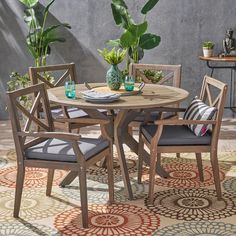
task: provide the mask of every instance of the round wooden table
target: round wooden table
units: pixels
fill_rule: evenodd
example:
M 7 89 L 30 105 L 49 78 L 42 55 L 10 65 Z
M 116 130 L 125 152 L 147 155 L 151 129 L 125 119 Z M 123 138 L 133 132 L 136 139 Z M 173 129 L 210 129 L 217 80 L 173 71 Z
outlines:
M 122 174 L 125 186 L 129 199 L 132 199 L 133 197 L 125 156 L 123 145 L 124 144 L 128 145 L 133 152 L 138 153 L 138 143 L 128 132 L 128 125 L 135 117 L 139 115 L 142 110 L 153 108 L 159 108 L 176 104 L 184 100 L 188 97 L 189 93 L 183 89 L 169 86 L 150 84 L 146 84 L 141 93 L 129 96 L 121 96 L 121 98 L 115 102 L 98 104 L 87 102 L 80 97 L 80 92 L 88 89 L 82 84 L 76 85 L 76 92 L 77 96 L 76 99 L 69 99 L 65 96 L 64 87 L 59 87 L 48 89 L 49 100 L 54 103 L 61 104 L 59 105 L 77 107 L 84 110 L 91 118 L 108 119 L 106 115 L 98 111 L 98 109 L 105 109 L 113 111 L 115 110 L 117 115 L 113 116 L 114 120 L 109 128 L 107 126 L 107 131 L 112 138 L 114 138 L 114 143 L 116 146 Z M 90 85 L 92 88 L 105 86 L 105 83 L 95 83 Z M 166 177 L 166 172 L 159 165 L 159 174 Z M 70 182 L 73 178 L 69 176 L 67 177 L 64 183 Z M 144 154 L 148 157 L 148 152 Z M 73 174 L 77 177 L 77 172 Z

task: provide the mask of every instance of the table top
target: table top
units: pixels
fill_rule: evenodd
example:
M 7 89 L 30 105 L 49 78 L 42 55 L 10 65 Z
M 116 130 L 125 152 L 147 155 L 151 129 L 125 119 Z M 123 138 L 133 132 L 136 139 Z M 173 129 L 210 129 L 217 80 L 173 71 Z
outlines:
M 226 62 L 236 62 L 236 57 L 220 57 L 216 56 L 208 57 L 199 56 L 200 61 L 201 60 L 207 61 L 211 61 Z
M 136 95 L 127 96 L 123 96 L 118 100 L 114 102 L 110 103 L 106 103 L 98 104 L 87 102 L 79 97 L 79 92 L 88 89 L 82 84 L 77 84 L 76 87 L 76 95 L 77 95 L 76 99 L 68 99 L 65 95 L 64 88 L 63 86 L 54 88 L 48 89 L 49 101 L 57 103 L 63 105 L 77 107 L 87 109 L 130 109 L 151 108 L 160 107 L 177 103 L 182 101 L 186 99 L 189 94 L 186 90 L 179 88 L 168 86 L 153 84 L 146 84 L 142 92 Z M 106 85 L 103 83 L 91 83 L 89 84 L 92 88 Z

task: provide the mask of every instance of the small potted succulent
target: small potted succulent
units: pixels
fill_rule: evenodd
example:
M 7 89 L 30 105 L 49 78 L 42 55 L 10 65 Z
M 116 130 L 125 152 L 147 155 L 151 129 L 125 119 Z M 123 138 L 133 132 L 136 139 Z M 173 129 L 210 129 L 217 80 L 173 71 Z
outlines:
M 213 49 L 215 44 L 213 43 L 215 42 L 209 41 L 205 41 L 205 43 L 204 41 L 202 45 L 203 49 L 203 56 L 206 57 L 211 57 L 213 54 Z
M 102 50 L 98 49 L 99 54 L 103 57 L 105 61 L 111 65 L 110 69 L 107 72 L 106 76 L 106 80 L 108 87 L 112 90 L 119 90 L 120 87 L 123 81 L 122 77 L 124 76 L 122 74 L 118 67 L 118 64 L 122 62 L 124 59 L 126 55 L 127 50 L 125 50 L 114 48 L 109 51 L 109 50 L 105 48 Z

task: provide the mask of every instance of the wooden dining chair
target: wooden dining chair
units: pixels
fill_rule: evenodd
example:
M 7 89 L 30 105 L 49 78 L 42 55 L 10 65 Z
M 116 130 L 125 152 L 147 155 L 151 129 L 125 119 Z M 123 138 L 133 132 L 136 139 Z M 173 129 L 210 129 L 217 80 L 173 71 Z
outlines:
M 45 83 L 46 88 L 52 88 L 60 86 L 64 86 L 66 80 L 71 80 L 76 83 L 76 70 L 74 62 L 67 64 L 62 64 L 52 65 L 37 67 L 29 67 L 29 74 L 32 84 L 37 84 L 41 82 Z M 89 125 L 86 124 L 73 123 L 69 118 L 75 118 L 88 117 L 87 113 L 80 109 L 72 107 L 68 107 L 55 104 L 50 104 L 53 120 L 54 118 L 55 127 L 66 131 L 70 132 L 74 129 L 78 129 L 85 126 Z M 67 118 L 67 122 L 65 122 L 64 118 Z M 43 115 L 42 111 L 40 114 Z
M 83 138 L 78 134 L 62 132 L 55 132 L 47 93 L 44 84 L 41 83 L 27 88 L 14 91 L 8 93 L 8 105 L 16 151 L 17 159 L 17 172 L 14 211 L 14 218 L 19 216 L 20 207 L 26 167 L 35 167 L 48 169 L 48 174 L 46 194 L 47 196 L 51 195 L 54 171 L 56 169 L 70 170 L 78 173 L 80 190 L 82 217 L 83 227 L 88 228 L 88 204 L 87 197 L 86 174 L 87 168 L 105 157 L 107 162 L 109 193 L 109 203 L 113 203 L 114 199 L 113 166 L 112 141 L 105 137 L 105 133 L 103 132 L 104 136 L 99 138 Z M 24 95 L 33 95 L 32 107 L 27 109 L 20 102 L 19 97 Z M 96 122 L 100 124 L 106 130 L 109 121 L 104 119 L 96 119 Z M 37 118 L 37 110 L 40 105 L 45 115 L 44 119 Z M 76 118 L 77 122 L 84 124 L 89 123 L 90 118 Z M 40 126 L 40 132 L 37 130 Z
M 145 70 L 149 70 L 157 72 L 157 71 L 161 72 L 162 76 L 162 78 L 156 84 L 172 86 L 180 88 L 181 86 L 181 65 L 173 65 L 151 64 L 139 64 L 131 63 L 129 67 L 129 75 L 131 75 L 145 83 L 152 83 L 152 81 L 145 76 L 144 72 Z M 132 121 L 129 125 L 129 132 L 132 133 L 132 129 L 135 127 L 139 127 L 142 122 L 144 121 L 145 117 L 150 121 L 154 121 L 155 120 L 159 117 L 160 113 L 160 109 L 158 107 L 157 109 L 145 110 L 145 112 L 143 112 Z M 172 112 L 170 107 L 166 108 L 166 113 L 162 112 L 162 115 L 163 116 L 167 118 L 173 117 L 177 115 L 177 112 Z M 179 105 L 178 103 L 171 107 L 178 107 Z M 161 108 L 163 112 L 164 108 Z
M 142 153 L 144 149 L 144 143 L 150 151 L 150 161 L 149 184 L 149 192 L 148 196 L 150 204 L 153 204 L 154 198 L 154 188 L 156 163 L 160 161 L 161 153 L 188 153 L 193 152 L 196 156 L 199 173 L 200 181 L 204 181 L 201 152 L 209 152 L 213 173 L 216 191 L 219 200 L 221 197 L 221 191 L 217 150 L 219 134 L 222 120 L 223 113 L 227 90 L 227 85 L 219 81 L 208 76 L 205 76 L 203 82 L 200 96 L 192 101 L 190 105 L 185 111 L 183 119 L 173 119 L 159 120 L 155 121 L 155 124 L 142 124 L 140 128 L 139 143 L 138 183 L 141 182 L 143 158 L 142 157 Z

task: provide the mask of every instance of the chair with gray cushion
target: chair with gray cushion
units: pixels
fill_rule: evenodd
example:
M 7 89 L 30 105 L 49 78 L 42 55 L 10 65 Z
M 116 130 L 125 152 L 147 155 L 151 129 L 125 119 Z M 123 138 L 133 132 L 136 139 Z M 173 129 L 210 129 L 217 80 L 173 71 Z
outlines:
M 37 84 L 41 82 L 45 83 L 48 88 L 52 88 L 60 86 L 64 86 L 65 80 L 71 80 L 76 83 L 76 69 L 74 63 L 67 63 L 69 64 L 64 64 L 50 65 L 38 67 L 29 67 L 29 74 L 32 84 Z M 50 104 L 52 116 L 54 120 L 55 127 L 63 130 L 71 132 L 71 130 L 80 128 L 86 126 L 95 125 L 93 124 L 80 124 L 76 122 L 71 122 L 69 118 L 85 118 L 89 115 L 82 110 L 77 108 L 63 106 L 59 106 L 56 104 Z M 40 111 L 40 116 L 44 119 L 44 113 Z M 67 122 L 62 118 L 67 118 Z
M 138 176 L 138 182 L 141 183 L 142 171 L 144 143 L 150 151 L 150 161 L 149 184 L 149 194 L 148 196 L 150 204 L 153 204 L 154 198 L 154 187 L 157 161 L 160 163 L 161 153 L 182 153 L 180 152 L 188 153 L 193 152 L 196 156 L 200 181 L 204 181 L 201 152 L 209 152 L 213 173 L 217 197 L 221 200 L 221 191 L 217 150 L 218 141 L 227 90 L 227 85 L 219 81 L 205 75 L 199 99 L 201 102 L 200 112 L 197 117 L 197 110 L 195 106 L 192 110 L 195 114 L 193 119 L 164 119 L 155 121 L 154 124 L 147 124 L 143 123 L 140 128 L 139 143 L 139 153 Z M 205 107 L 215 111 L 214 116 L 209 119 L 203 119 L 202 112 L 206 111 Z M 203 131 L 202 135 L 196 135 L 191 128 L 196 128 L 196 126 L 201 126 Z M 204 108 L 202 109 L 202 104 L 206 104 Z M 186 111 L 190 111 L 189 107 Z
M 181 65 L 174 65 L 152 64 L 139 64 L 131 63 L 129 67 L 129 75 L 135 76 L 134 77 L 138 80 L 140 80 L 145 83 L 154 83 L 145 75 L 145 71 L 150 70 L 148 71 L 155 72 L 159 72 L 163 75 L 162 76 L 159 81 L 156 81 L 156 84 L 172 86 L 180 88 L 181 84 Z M 144 122 L 144 120 L 148 118 L 149 123 L 154 121 L 160 117 L 160 112 L 159 108 L 158 108 L 150 110 L 146 110 L 143 112 L 132 121 L 129 125 L 129 132 L 131 133 L 132 128 L 137 127 L 139 127 L 142 122 Z M 167 107 L 165 112 L 162 113 L 162 116 L 168 118 L 173 117 L 177 115 L 177 112 L 171 110 L 171 107 Z M 179 104 L 175 104 L 174 107 L 178 107 Z M 164 110 L 164 108 L 161 109 Z
M 48 98 L 45 85 L 41 83 L 27 88 L 14 91 L 8 93 L 8 106 L 10 114 L 15 145 L 17 157 L 17 172 L 14 211 L 14 217 L 18 217 L 19 214 L 26 167 L 35 167 L 48 169 L 48 176 L 46 194 L 49 197 L 51 194 L 54 170 L 57 169 L 69 170 L 78 173 L 80 188 L 82 219 L 83 227 L 88 228 L 88 206 L 87 197 L 86 174 L 86 169 L 92 165 L 106 157 L 108 173 L 109 197 L 109 201 L 111 204 L 114 200 L 113 166 L 112 147 L 112 143 L 107 134 L 103 131 L 103 136 L 97 138 L 84 138 L 77 134 L 62 132 L 55 132 Z M 32 95 L 32 107 L 28 108 L 23 107 L 18 97 Z M 96 122 L 100 124 L 105 132 L 109 127 L 109 120 L 101 120 L 97 119 Z M 45 115 L 45 119 L 39 119 L 37 115 L 38 106 L 41 106 Z M 77 122 L 81 121 L 83 124 L 90 123 L 90 118 L 77 118 Z M 40 126 L 40 132 L 37 131 Z M 22 117 L 27 118 L 22 120 Z

